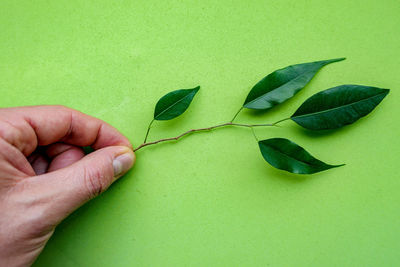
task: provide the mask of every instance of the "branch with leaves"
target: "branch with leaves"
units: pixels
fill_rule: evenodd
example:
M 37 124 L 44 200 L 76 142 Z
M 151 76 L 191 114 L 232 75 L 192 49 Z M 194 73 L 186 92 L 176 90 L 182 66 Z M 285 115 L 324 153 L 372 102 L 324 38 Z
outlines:
M 209 127 L 189 130 L 175 137 L 161 139 L 147 142 L 152 124 L 156 121 L 171 120 L 185 112 L 199 90 L 200 86 L 190 89 L 182 89 L 173 91 L 163 96 L 156 104 L 153 120 L 149 124 L 143 143 L 134 150 L 137 151 L 147 146 L 169 141 L 176 141 L 192 133 L 201 132 L 229 126 L 250 128 L 258 143 L 262 155 L 266 162 L 276 168 L 298 174 L 311 174 L 342 166 L 345 164 L 335 165 L 327 164 L 315 158 L 303 148 L 290 140 L 282 138 L 275 138 L 259 140 L 252 129 L 258 127 L 271 127 L 290 119 L 307 130 L 316 131 L 331 130 L 340 128 L 346 125 L 351 124 L 370 113 L 383 99 L 389 92 L 389 90 L 370 86 L 356 85 L 342 85 L 322 91 L 310 97 L 289 117 L 270 124 L 247 124 L 234 122 L 238 115 L 243 109 L 268 110 L 275 106 L 284 102 L 292 97 L 307 85 L 320 69 L 329 64 L 341 61 L 346 58 L 333 59 L 293 65 L 275 71 L 260 80 L 250 91 L 242 106 L 229 122 L 224 123 Z

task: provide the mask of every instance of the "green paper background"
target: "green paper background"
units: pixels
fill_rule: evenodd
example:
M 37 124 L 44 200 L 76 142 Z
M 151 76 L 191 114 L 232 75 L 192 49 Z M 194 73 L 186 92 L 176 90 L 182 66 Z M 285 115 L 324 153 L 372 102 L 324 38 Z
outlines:
M 311 134 L 287 120 L 280 128 L 256 129 L 260 138 L 283 137 L 302 145 L 316 157 L 330 164 L 347 163 L 344 167 L 310 176 L 293 175 L 274 169 L 264 162 L 252 134 L 248 129 L 228 128 L 193 135 L 178 142 L 149 147 L 138 151 L 136 167 L 101 196 L 79 209 L 60 225 L 34 266 L 347 266 L 394 266 L 400 264 L 400 190 L 399 159 L 400 17 L 400 4 L 399 0 L 273 1 L 83 1 L 27 1 L 1 0 L 0 5 L 0 105 L 4 107 L 43 104 L 63 104 L 103 119 L 121 130 L 137 146 L 142 140 L 158 99 L 171 90 L 202 85 L 191 106 L 183 116 L 168 122 L 156 122 L 150 134 L 150 140 L 174 136 L 194 127 L 204 127 L 230 120 L 242 103 L 251 87 L 269 72 L 292 64 L 345 56 L 348 60 L 327 66 L 319 72 L 312 82 L 294 98 L 267 113 L 254 116 L 248 111 L 239 115 L 237 122 L 267 123 L 289 116 L 306 98 L 323 89 L 346 83 L 369 85 L 392 89 L 390 94 L 373 113 L 355 124 L 328 135 Z

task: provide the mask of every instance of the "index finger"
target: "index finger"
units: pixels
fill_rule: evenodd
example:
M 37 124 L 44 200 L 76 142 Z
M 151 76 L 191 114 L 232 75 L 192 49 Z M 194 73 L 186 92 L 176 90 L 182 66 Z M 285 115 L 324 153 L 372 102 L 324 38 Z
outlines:
M 128 139 L 116 129 L 107 123 L 101 120 L 78 111 L 62 106 L 31 106 L 27 107 L 21 107 L 0 109 L 0 137 L 1 137 L 21 150 L 26 155 L 31 154 L 38 145 L 42 146 L 51 144 L 57 142 L 61 142 L 78 146 L 90 146 L 94 149 L 98 149 L 109 146 L 120 145 L 126 146 L 132 149 L 132 146 Z

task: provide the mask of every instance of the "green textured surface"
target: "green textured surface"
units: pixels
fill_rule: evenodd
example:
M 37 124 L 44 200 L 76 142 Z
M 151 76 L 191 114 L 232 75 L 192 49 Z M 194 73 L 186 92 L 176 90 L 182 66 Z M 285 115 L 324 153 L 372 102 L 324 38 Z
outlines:
M 394 266 L 400 264 L 400 188 L 399 161 L 400 15 L 399 0 L 273 1 L 33 1 L 1 0 L 0 5 L 0 106 L 48 104 L 63 104 L 103 119 L 120 129 L 137 146 L 143 138 L 157 100 L 168 91 L 201 85 L 201 89 L 186 114 L 172 121 L 155 123 L 149 139 L 173 136 L 193 127 L 204 127 L 229 120 L 243 102 L 251 87 L 268 73 L 291 64 L 346 56 L 348 60 L 326 66 L 307 87 L 286 103 L 259 117 L 251 117 L 247 111 L 238 116 L 238 122 L 271 122 L 291 115 L 304 100 L 320 90 L 346 83 L 369 85 L 393 89 L 389 95 L 373 113 L 351 126 L 329 135 L 309 134 L 290 121 L 283 122 L 281 128 L 256 129 L 260 138 L 283 137 L 300 144 L 316 157 L 330 164 L 346 163 L 346 166 L 308 177 L 288 174 L 274 169 L 265 163 L 249 129 L 227 128 L 190 136 L 175 144 L 165 144 L 140 150 L 133 170 L 101 196 L 78 210 L 59 226 L 35 266 L 351 266 Z

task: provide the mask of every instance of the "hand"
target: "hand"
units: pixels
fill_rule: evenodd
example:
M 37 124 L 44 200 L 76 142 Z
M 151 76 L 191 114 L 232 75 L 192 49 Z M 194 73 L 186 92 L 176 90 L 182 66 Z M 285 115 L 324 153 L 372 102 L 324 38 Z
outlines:
M 105 122 L 68 108 L 60 106 L 37 106 L 29 107 L 0 109 L 0 266 L 28 266 L 32 264 L 44 247 L 57 225 L 72 212 L 86 202 L 106 190 L 114 181 L 125 173 L 133 165 L 135 158 L 131 145 L 127 138 Z M 95 151 L 85 156 L 82 147 L 91 146 Z

